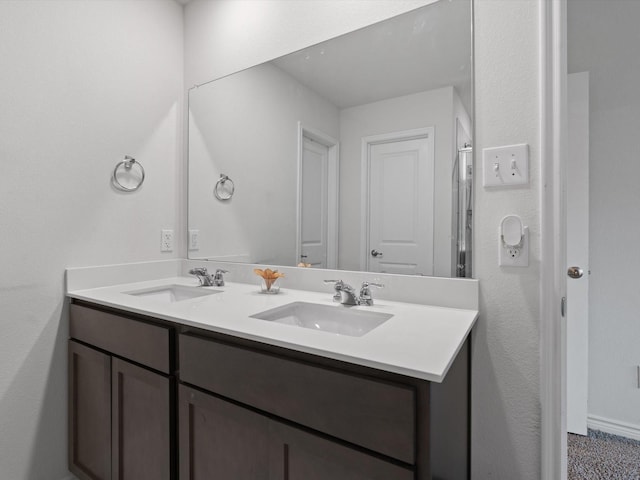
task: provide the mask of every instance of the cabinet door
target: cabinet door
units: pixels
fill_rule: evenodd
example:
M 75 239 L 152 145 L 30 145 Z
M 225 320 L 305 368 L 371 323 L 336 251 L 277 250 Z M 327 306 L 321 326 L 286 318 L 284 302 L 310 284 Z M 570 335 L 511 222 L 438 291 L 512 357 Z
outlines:
M 68 341 L 68 360 L 69 410 L 68 414 L 69 428 L 69 470 L 82 480 L 109 480 L 111 476 L 111 357 L 73 341 Z
M 112 364 L 112 480 L 169 480 L 171 476 L 170 382 L 169 378 L 113 357 Z
M 363 452 L 289 426 L 272 421 L 270 425 L 270 480 L 414 480 L 414 472 L 408 468 L 404 468 Z
M 268 480 L 268 419 L 254 412 L 180 384 L 179 390 L 180 456 L 180 480 Z

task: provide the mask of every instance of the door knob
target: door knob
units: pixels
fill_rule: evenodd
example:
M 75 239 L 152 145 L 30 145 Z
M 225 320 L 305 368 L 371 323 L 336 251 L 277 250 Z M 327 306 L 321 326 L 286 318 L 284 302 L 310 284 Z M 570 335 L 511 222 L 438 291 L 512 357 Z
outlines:
M 574 266 L 568 268 L 567 274 L 570 278 L 577 279 L 581 278 L 583 275 L 583 271 L 580 267 Z
M 383 255 L 383 253 L 378 251 L 374 249 L 371 251 L 371 255 L 374 257 L 382 257 Z

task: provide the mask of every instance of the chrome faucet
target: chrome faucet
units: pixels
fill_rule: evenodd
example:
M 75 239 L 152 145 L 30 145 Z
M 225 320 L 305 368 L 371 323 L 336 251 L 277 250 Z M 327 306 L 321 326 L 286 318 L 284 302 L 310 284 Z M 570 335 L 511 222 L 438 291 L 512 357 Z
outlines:
M 371 294 L 370 287 L 373 286 L 380 288 L 384 288 L 383 284 L 367 282 L 363 282 L 358 296 L 357 296 L 354 288 L 340 280 L 325 280 L 324 284 L 334 284 L 335 293 L 333 297 L 333 302 L 338 302 L 344 305 L 362 305 L 369 306 L 373 305 L 373 298 Z
M 200 286 L 225 286 L 223 275 L 225 273 L 229 273 L 225 270 L 217 269 L 214 275 L 209 274 L 206 267 L 200 267 L 189 270 L 189 274 L 194 275 L 197 277 L 200 283 Z

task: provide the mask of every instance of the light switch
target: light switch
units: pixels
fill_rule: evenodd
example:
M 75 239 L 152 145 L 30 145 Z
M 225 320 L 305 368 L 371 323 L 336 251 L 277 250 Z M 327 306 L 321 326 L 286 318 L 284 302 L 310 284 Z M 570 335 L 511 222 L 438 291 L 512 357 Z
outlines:
M 529 183 L 528 144 L 521 144 L 508 146 L 483 149 L 483 186 L 490 187 L 518 185 L 525 185 Z

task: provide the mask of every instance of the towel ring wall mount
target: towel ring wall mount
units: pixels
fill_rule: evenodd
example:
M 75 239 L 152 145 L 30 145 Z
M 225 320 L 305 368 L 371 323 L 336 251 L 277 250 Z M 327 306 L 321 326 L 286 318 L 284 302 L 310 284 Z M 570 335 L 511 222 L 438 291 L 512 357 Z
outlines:
M 220 177 L 216 183 L 214 189 L 214 194 L 217 199 L 222 201 L 226 201 L 232 198 L 235 190 L 235 186 L 233 181 L 225 174 L 220 174 Z M 225 185 L 228 185 L 227 190 L 225 189 Z
M 132 157 L 128 155 L 125 155 L 124 160 L 118 163 L 113 170 L 112 179 L 113 185 L 118 189 L 125 192 L 133 192 L 140 188 L 145 179 L 145 171 L 142 165 Z M 126 173 L 131 173 L 135 165 L 139 166 L 139 173 L 140 177 L 137 183 L 132 186 L 126 186 L 122 184 L 118 178 L 118 172 L 123 171 Z

